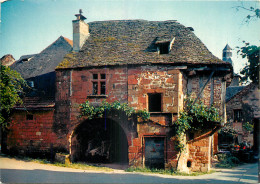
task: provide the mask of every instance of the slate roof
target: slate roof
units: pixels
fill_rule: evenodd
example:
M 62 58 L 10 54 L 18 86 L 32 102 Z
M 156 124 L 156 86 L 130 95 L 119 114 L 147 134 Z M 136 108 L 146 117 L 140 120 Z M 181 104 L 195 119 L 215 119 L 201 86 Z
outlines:
M 229 86 L 231 87 L 227 87 L 226 90 L 226 102 L 227 102 L 232 99 L 232 98 L 246 87 L 247 86 Z
M 40 53 L 39 54 L 22 56 L 22 57 L 11 66 L 11 68 L 15 70 L 21 74 L 23 78 L 27 79 L 30 78 L 45 74 L 50 72 L 54 72 L 56 67 L 63 59 L 66 54 L 72 50 L 72 41 L 62 36 L 60 36 L 57 40 L 50 45 Z
M 175 21 L 157 21 L 135 20 L 120 20 L 116 21 L 101 21 L 89 23 L 90 35 L 79 53 L 72 52 L 67 55 L 57 68 L 72 68 L 92 66 L 113 65 L 133 64 L 154 63 L 179 63 L 202 64 L 226 64 L 226 63 L 213 55 L 200 40 L 200 39 L 195 36 L 190 27 L 186 27 Z M 172 49 L 169 54 L 158 55 L 156 43 L 163 41 L 171 41 L 174 37 L 175 39 Z
M 227 44 L 223 50 L 232 50 L 232 48 Z

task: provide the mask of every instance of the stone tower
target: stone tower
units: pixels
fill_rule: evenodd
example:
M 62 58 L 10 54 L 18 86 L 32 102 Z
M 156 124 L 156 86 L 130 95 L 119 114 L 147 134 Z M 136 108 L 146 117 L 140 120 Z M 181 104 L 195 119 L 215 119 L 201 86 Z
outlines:
M 73 51 L 78 52 L 84 44 L 89 35 L 89 25 L 83 21 L 87 18 L 82 15 L 82 10 L 80 9 L 78 14 L 75 15 L 77 19 L 72 21 L 73 27 Z
M 223 50 L 223 55 L 222 60 L 230 63 L 233 65 L 232 58 L 231 60 L 232 55 L 232 51 L 231 47 L 227 44 Z

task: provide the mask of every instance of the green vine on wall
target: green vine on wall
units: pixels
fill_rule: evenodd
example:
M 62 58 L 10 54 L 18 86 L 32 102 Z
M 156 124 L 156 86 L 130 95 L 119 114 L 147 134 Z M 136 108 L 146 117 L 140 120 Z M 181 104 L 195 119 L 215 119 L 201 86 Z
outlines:
M 127 117 L 131 117 L 136 116 L 139 118 L 140 118 L 145 121 L 149 119 L 150 117 L 150 113 L 145 110 L 137 110 L 137 111 L 133 108 L 128 106 L 128 104 L 124 103 L 121 104 L 120 102 L 116 101 L 110 104 L 105 99 L 100 105 L 100 106 L 95 107 L 92 105 L 91 105 L 89 101 L 87 101 L 84 103 L 80 104 L 81 115 L 79 117 L 85 116 L 86 117 L 89 119 L 98 118 L 100 118 L 104 117 L 105 113 L 108 114 L 112 112 L 120 112 L 124 113 Z
M 212 105 L 209 107 L 201 102 L 201 101 L 193 103 L 195 99 L 189 97 L 185 99 L 185 104 L 184 109 L 181 113 L 180 111 L 179 117 L 174 126 L 176 134 L 176 149 L 179 151 L 183 151 L 185 147 L 183 143 L 183 137 L 187 131 L 196 131 L 208 129 L 213 128 L 214 124 L 214 122 L 220 122 L 221 118 L 219 114 L 218 109 Z

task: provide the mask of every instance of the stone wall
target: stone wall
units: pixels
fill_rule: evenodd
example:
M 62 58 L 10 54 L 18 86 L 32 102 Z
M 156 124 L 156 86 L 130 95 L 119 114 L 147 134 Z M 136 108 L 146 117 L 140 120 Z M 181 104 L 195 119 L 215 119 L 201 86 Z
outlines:
M 249 132 L 244 131 L 242 127 L 244 122 L 249 122 L 253 124 L 254 119 L 259 119 L 260 117 L 260 106 L 259 108 L 260 100 L 260 91 L 257 86 L 257 85 L 252 83 L 247 86 L 243 88 L 243 89 L 227 102 L 227 110 L 226 108 L 227 116 L 227 121 L 232 123 L 233 127 L 237 130 L 239 134 L 242 134 L 242 139 L 238 141 L 246 141 L 253 145 L 253 135 L 248 133 Z M 234 110 L 241 110 L 242 113 L 241 122 L 235 122 L 234 119 Z
M 54 114 L 54 110 L 47 111 L 15 111 L 12 117 L 10 129 L 8 133 L 8 137 L 7 142 L 8 148 L 11 153 L 27 154 L 32 154 L 36 156 L 38 155 L 41 156 L 44 154 L 48 156 L 51 156 L 52 149 L 58 149 L 59 145 L 57 141 L 58 140 L 56 135 L 53 131 Z M 28 114 L 31 115 L 30 121 L 27 116 Z

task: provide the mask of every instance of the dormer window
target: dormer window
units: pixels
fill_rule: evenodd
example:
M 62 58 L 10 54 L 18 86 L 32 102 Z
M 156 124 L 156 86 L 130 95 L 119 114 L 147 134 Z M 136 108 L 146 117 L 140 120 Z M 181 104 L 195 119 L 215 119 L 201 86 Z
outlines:
M 171 50 L 173 46 L 173 44 L 175 40 L 175 38 L 171 39 L 173 40 L 162 41 L 158 41 L 156 42 L 158 54 L 169 54 L 169 53 Z
M 170 42 L 162 42 L 157 44 L 158 46 L 157 47 L 159 54 L 169 54 L 170 50 Z

